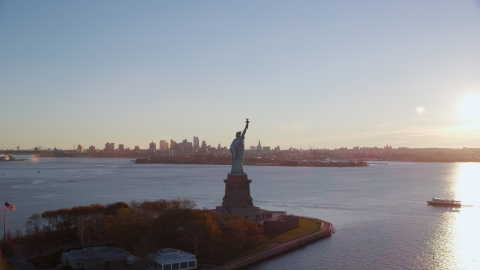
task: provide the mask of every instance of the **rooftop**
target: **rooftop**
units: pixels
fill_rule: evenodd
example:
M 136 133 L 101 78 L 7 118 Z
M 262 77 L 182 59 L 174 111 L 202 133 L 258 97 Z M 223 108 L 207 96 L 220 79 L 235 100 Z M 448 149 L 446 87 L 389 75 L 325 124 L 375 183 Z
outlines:
M 160 250 L 153 254 L 149 254 L 149 258 L 154 261 L 161 264 L 170 263 L 183 262 L 193 260 L 195 260 L 195 255 L 189 253 L 181 250 L 170 248 L 165 248 Z
M 73 259 L 88 259 L 98 257 L 104 258 L 104 259 L 120 257 L 125 256 L 129 256 L 130 254 L 129 252 L 117 247 L 97 246 L 99 247 L 93 247 L 85 248 L 77 250 L 73 250 L 68 252 L 64 252 L 63 254 Z

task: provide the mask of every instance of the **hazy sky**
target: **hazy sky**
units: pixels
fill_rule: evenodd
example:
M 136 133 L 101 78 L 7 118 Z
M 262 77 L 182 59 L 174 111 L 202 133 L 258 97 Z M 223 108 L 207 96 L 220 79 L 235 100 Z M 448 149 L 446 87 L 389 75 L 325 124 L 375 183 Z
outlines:
M 26 149 L 37 146 L 70 149 L 77 144 L 102 148 L 107 141 L 146 148 L 151 141 L 192 139 L 194 135 L 212 145 L 229 145 L 236 132 L 243 129 L 246 116 L 252 121 L 246 136 L 246 145 L 256 145 L 260 139 L 264 146 L 332 148 L 361 146 L 454 147 L 480 147 L 480 5 L 478 1 L 167 1 L 15 1 L 0 1 L 0 149 L 20 147 Z

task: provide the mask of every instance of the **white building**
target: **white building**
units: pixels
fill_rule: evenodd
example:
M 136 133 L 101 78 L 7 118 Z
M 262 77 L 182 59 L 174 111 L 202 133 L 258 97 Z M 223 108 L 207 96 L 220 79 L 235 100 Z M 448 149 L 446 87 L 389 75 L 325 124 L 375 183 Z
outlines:
M 83 268 L 85 269 L 97 267 L 113 267 L 125 265 L 127 264 L 127 259 L 132 256 L 128 251 L 122 250 L 124 249 L 113 247 L 100 246 L 94 247 L 80 249 L 62 253 L 62 265 L 69 265 L 74 269 L 78 269 Z
M 160 250 L 154 254 L 149 254 L 148 257 L 150 269 L 171 270 L 196 269 L 197 265 L 197 261 L 194 255 L 184 251 L 176 249 L 170 248 L 165 248 Z

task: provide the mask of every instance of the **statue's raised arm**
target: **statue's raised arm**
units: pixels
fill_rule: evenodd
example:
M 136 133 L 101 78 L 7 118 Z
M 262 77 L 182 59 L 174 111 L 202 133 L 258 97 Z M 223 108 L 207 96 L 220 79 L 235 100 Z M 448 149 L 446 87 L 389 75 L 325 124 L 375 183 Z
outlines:
M 246 125 L 243 131 L 242 136 L 244 137 L 248 128 L 249 124 L 249 120 L 250 119 L 246 118 Z

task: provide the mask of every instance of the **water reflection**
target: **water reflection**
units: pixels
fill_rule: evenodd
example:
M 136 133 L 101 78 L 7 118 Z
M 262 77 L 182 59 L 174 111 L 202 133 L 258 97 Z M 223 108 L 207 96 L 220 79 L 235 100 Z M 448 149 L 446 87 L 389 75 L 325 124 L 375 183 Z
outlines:
M 456 197 L 462 200 L 463 207 L 460 214 L 456 215 L 455 222 L 455 231 L 454 235 L 455 249 L 454 251 L 457 259 L 457 265 L 458 269 L 480 269 L 480 230 L 478 230 L 478 224 L 480 224 L 480 197 L 478 193 L 480 189 L 480 163 L 461 163 L 458 167 L 456 190 Z
M 463 205 L 467 207 L 480 207 L 480 198 L 479 194 L 480 188 L 480 163 L 458 163 L 457 166 L 457 173 L 456 182 L 454 188 L 455 194 L 455 199 L 461 200 Z
M 452 199 L 462 200 L 462 207 L 459 209 L 452 208 L 438 209 L 442 211 L 431 246 L 434 252 L 435 256 L 433 265 L 440 269 L 480 269 L 480 230 L 478 230 L 478 224 L 480 224 L 480 196 L 477 195 L 480 188 L 480 164 L 476 163 L 458 163 L 455 168 L 456 174 L 449 182 Z

